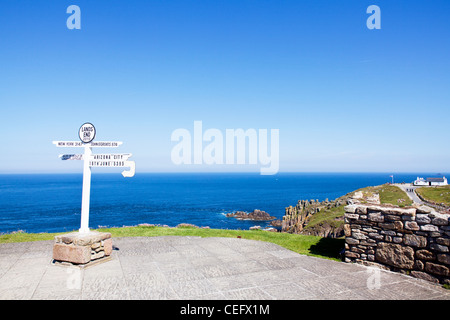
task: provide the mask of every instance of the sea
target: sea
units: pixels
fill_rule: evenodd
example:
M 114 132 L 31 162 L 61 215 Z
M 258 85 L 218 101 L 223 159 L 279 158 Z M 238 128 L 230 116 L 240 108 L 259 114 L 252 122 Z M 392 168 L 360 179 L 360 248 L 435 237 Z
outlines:
M 279 173 L 275 175 L 261 175 L 257 173 L 137 173 L 133 178 L 125 178 L 119 173 L 92 173 L 89 228 L 133 226 L 144 223 L 174 227 L 181 223 L 187 223 L 202 227 L 246 230 L 255 225 L 267 228 L 268 222 L 249 221 L 226 217 L 227 213 L 238 211 L 250 212 L 256 209 L 262 210 L 281 220 L 287 207 L 296 205 L 299 200 L 332 200 L 360 188 L 392 182 L 399 183 L 410 183 L 418 177 L 435 177 L 444 174 L 428 173 L 398 173 L 392 178 L 390 173 Z M 51 232 L 67 232 L 80 229 L 82 185 L 82 174 L 2 174 L 0 178 L 0 234 L 22 231 L 30 233 Z

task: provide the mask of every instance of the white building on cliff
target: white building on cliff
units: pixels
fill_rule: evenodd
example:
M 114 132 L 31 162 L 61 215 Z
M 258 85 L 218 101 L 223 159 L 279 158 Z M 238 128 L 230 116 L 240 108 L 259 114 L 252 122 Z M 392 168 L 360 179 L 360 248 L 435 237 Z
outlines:
M 413 183 L 413 185 L 418 186 L 441 186 L 448 185 L 448 182 L 446 177 L 445 176 L 441 178 L 428 178 L 426 179 L 417 177 L 417 178 Z

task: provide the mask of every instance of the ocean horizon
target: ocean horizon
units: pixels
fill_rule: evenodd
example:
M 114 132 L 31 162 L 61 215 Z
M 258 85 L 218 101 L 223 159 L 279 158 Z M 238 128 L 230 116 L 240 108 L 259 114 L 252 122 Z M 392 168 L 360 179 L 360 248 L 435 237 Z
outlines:
M 255 225 L 266 227 L 268 222 L 238 220 L 226 217 L 227 212 L 262 210 L 279 219 L 283 217 L 286 207 L 296 205 L 299 200 L 332 200 L 360 188 L 392 182 L 391 173 L 320 173 L 316 172 L 292 173 L 285 172 L 270 176 L 265 176 L 258 173 L 208 173 L 138 173 L 132 178 L 124 178 L 118 173 L 92 173 L 89 228 L 130 226 L 146 223 L 173 227 L 181 223 L 188 223 L 203 227 L 246 230 Z M 8 233 L 21 230 L 29 233 L 50 232 L 67 232 L 79 229 L 81 212 L 82 174 L 37 173 L 35 174 L 0 174 L 0 233 Z M 418 177 L 429 177 L 447 174 L 427 173 L 394 173 L 394 183 L 410 183 Z

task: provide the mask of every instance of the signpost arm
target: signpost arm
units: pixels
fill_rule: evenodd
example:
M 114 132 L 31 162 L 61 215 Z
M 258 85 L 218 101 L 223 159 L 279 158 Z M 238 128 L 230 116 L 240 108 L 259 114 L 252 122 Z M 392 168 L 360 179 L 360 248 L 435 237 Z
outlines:
M 135 174 L 135 162 L 133 161 L 125 161 L 125 165 L 131 168 L 129 169 L 131 170 L 126 170 L 122 172 L 123 177 L 133 177 Z
M 85 146 L 84 160 L 83 177 L 82 199 L 81 218 L 81 226 L 79 230 L 80 233 L 85 233 L 89 232 L 89 213 L 90 197 L 91 175 L 91 169 L 89 165 L 89 160 L 92 154 L 92 150 L 89 146 Z

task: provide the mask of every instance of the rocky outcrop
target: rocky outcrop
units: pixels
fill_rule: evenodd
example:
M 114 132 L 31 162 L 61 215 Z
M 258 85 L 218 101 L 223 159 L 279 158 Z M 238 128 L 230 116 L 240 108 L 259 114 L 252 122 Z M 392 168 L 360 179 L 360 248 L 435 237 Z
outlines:
M 380 197 L 378 193 L 369 192 L 362 190 L 358 190 L 353 193 L 352 196 L 347 199 L 347 202 L 350 204 L 366 203 L 369 204 L 380 204 Z
M 268 224 L 273 227 L 280 228 L 282 227 L 282 220 L 277 219 L 272 221 Z
M 327 200 L 320 202 L 317 200 L 299 200 L 295 207 L 291 206 L 285 208 L 285 214 L 282 221 L 282 232 L 305 234 L 315 235 L 327 237 L 331 236 L 338 237 L 343 235 L 343 231 L 342 226 L 339 227 L 340 231 L 336 229 L 336 225 L 329 223 L 321 224 L 307 230 L 304 229 L 308 224 L 309 221 L 312 216 L 322 211 L 342 206 L 346 204 L 346 198 L 339 198 L 332 201 Z M 340 217 L 341 221 L 344 218 Z
M 238 211 L 231 213 L 226 214 L 227 217 L 232 217 L 237 219 L 246 220 L 267 221 L 277 219 L 266 212 L 261 210 L 255 209 L 254 211 L 249 213 L 247 212 L 242 211 Z
M 380 204 L 380 195 L 370 188 L 364 188 L 347 194 L 334 200 L 325 199 L 325 201 L 311 200 L 299 200 L 295 207 L 292 206 L 285 208 L 285 214 L 282 221 L 282 232 L 294 233 L 324 237 L 329 237 L 336 238 L 344 236 L 344 212 L 343 207 L 348 204 Z M 311 223 L 313 216 L 319 214 L 323 214 L 329 217 L 321 219 L 319 223 Z
M 325 221 L 315 225 L 309 226 L 302 231 L 301 234 L 306 235 L 311 235 L 318 236 L 326 238 L 339 238 L 344 236 L 344 232 L 343 223 L 338 224 L 334 222 L 343 222 L 344 219 L 343 216 L 334 219 L 333 221 Z

